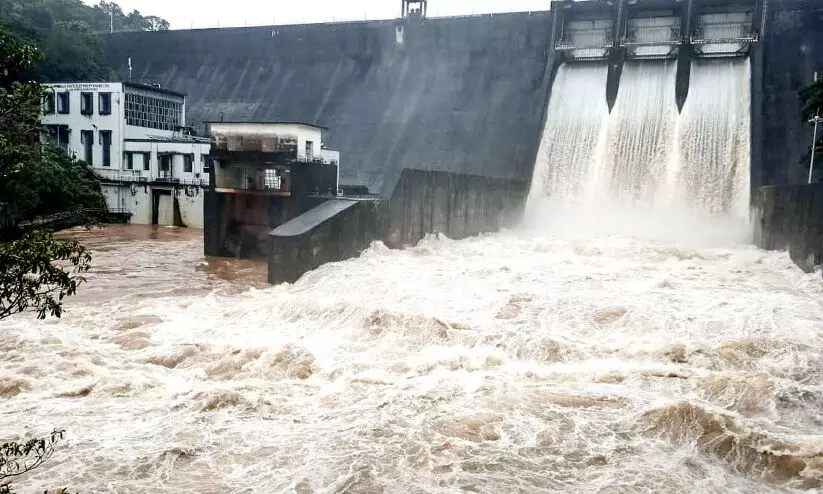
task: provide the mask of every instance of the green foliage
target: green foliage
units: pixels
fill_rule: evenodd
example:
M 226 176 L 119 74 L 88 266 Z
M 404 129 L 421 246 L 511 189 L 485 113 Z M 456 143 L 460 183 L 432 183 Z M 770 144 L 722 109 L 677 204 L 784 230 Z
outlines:
M 52 456 L 57 442 L 63 439 L 65 431 L 55 430 L 46 437 L 31 439 L 24 443 L 10 442 L 0 445 L 0 494 L 13 494 L 10 484 L 8 479 L 19 476 L 36 468 L 43 464 Z
M 35 82 L 20 82 L 16 80 L 39 58 L 37 51 L 0 28 L 0 66 L 7 68 L 5 79 L 0 82 L 0 231 L 32 219 L 79 208 L 95 210 L 105 210 L 105 202 L 98 182 L 88 166 L 69 157 L 59 149 L 41 143 L 41 131 L 40 116 L 42 99 L 45 93 L 42 86 Z
M 56 241 L 48 231 L 35 231 L 27 234 L 22 238 L 0 248 L 0 320 L 19 312 L 30 311 L 37 312 L 38 318 L 43 320 L 48 314 L 60 318 L 62 311 L 62 302 L 65 296 L 75 295 L 78 285 L 85 281 L 81 274 L 87 272 L 90 266 L 91 256 L 83 246 L 74 241 Z M 72 265 L 71 271 L 64 270 L 62 265 L 54 262 Z
M 105 205 L 99 186 L 88 168 L 70 158 L 60 151 L 41 142 L 40 114 L 44 91 L 40 83 L 27 81 L 25 75 L 41 57 L 39 50 L 0 27 L 0 233 L 7 224 L 17 224 L 32 216 L 75 206 L 94 205 L 98 207 Z M 77 286 L 86 280 L 81 275 L 89 270 L 91 257 L 87 250 L 77 242 L 56 240 L 48 231 L 34 231 L 9 244 L 0 244 L 0 320 L 23 311 L 36 312 L 38 318 L 62 315 L 64 297 L 76 294 Z M 11 494 L 10 479 L 37 468 L 52 456 L 56 443 L 63 438 L 64 431 L 55 431 L 48 436 L 30 440 L 24 443 L 11 442 L 0 445 L 0 494 Z M 16 0 L 0 0 L 0 19 L 5 21 Z M 35 25 L 48 25 L 49 16 L 35 16 Z
M 101 192 L 99 183 L 87 165 L 68 156 L 60 149 L 47 144 L 41 151 L 37 166 L 25 166 L 16 174 L 14 179 L 0 185 L 0 198 L 9 198 L 7 201 L 0 199 L 0 225 L 14 226 L 33 219 L 74 210 L 105 211 L 106 204 Z M 84 217 L 82 223 L 93 222 L 94 217 Z
M 36 49 L 22 42 L 0 28 L 0 67 L 3 67 L 3 75 L 0 81 L 0 198 L 6 197 L 1 188 L 11 180 L 12 175 L 20 171 L 24 163 L 36 158 L 40 131 L 40 104 L 43 93 L 42 87 L 36 82 L 19 82 L 22 73 L 29 69 L 39 57 L 39 53 Z
M 89 81 L 104 80 L 111 77 L 111 71 L 102 60 L 97 36 L 102 33 L 129 31 L 147 31 L 168 30 L 168 22 L 156 16 L 143 16 L 137 9 L 127 14 L 114 2 L 101 1 L 98 5 L 90 6 L 79 0 L 0 0 L 0 25 L 29 43 L 36 44 L 46 57 L 32 68 L 31 77 L 46 82 L 77 80 Z
M 28 69 L 36 62 L 43 57 L 37 48 L 22 42 L 16 38 L 8 36 L 3 36 L 0 40 L 0 84 L 6 86 L 11 82 L 9 78 L 14 77 Z

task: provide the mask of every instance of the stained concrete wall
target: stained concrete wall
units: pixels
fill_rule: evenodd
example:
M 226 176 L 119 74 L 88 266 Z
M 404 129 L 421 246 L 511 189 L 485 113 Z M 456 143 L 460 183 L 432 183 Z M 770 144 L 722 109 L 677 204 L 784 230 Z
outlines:
M 382 205 L 378 200 L 331 199 L 298 217 L 273 230 L 270 235 L 270 249 L 268 269 L 268 279 L 270 283 L 294 282 L 307 272 L 329 262 L 341 261 L 356 256 L 373 241 L 378 239 L 382 228 Z
M 306 272 L 323 264 L 356 256 L 374 240 L 382 240 L 390 247 L 402 247 L 415 244 L 428 233 L 439 232 L 451 238 L 458 239 L 484 232 L 494 231 L 507 224 L 512 224 L 521 214 L 529 182 L 433 171 L 405 169 L 389 200 L 361 200 L 341 198 L 327 201 L 273 230 L 269 236 L 269 282 L 274 283 L 295 281 Z
M 521 180 L 530 180 L 542 128 L 551 71 L 547 69 L 551 19 L 547 12 L 427 20 L 404 26 L 403 43 L 398 42 L 396 21 L 386 21 L 145 33 L 121 33 L 105 37 L 102 44 L 107 61 L 125 78 L 128 58 L 132 59 L 134 81 L 157 81 L 164 87 L 187 93 L 188 122 L 196 126 L 207 120 L 258 120 L 302 121 L 330 126 L 326 145 L 342 154 L 341 183 L 367 185 L 372 193 L 391 194 L 403 168 L 447 171 Z
M 466 174 L 457 174 L 423 170 L 405 169 L 391 196 L 386 213 L 384 240 L 387 245 L 394 247 L 413 245 L 428 233 L 439 232 L 451 238 L 458 239 L 484 232 L 495 231 L 506 225 L 512 225 L 519 219 L 528 190 L 528 181 L 505 180 Z
M 154 216 L 153 189 L 149 184 L 129 183 L 103 183 L 101 187 L 109 209 L 117 211 L 127 211 L 131 213 L 129 223 L 149 225 L 153 223 Z M 206 190 L 198 186 L 178 186 L 168 192 L 173 198 L 167 207 L 174 208 L 173 203 L 176 199 L 180 226 L 202 229 L 204 225 L 204 197 Z M 174 224 L 173 220 L 167 220 L 168 225 Z M 164 224 L 161 220 L 160 224 Z
M 753 92 L 752 97 L 752 186 L 769 185 L 802 184 L 807 181 L 808 163 L 805 159 L 811 140 L 811 127 L 800 119 L 800 104 L 797 92 L 799 88 L 813 81 L 815 70 L 823 74 L 823 3 L 819 0 L 769 0 L 767 12 L 766 34 L 762 42 L 752 55 Z
M 551 79 L 551 15 L 546 12 L 429 20 L 404 27 L 402 43 L 398 42 L 396 21 L 389 21 L 143 33 L 120 33 L 104 37 L 102 45 L 107 60 L 125 79 L 129 56 L 134 64 L 134 80 L 159 82 L 162 86 L 188 93 L 189 121 L 196 125 L 205 120 L 296 120 L 329 125 L 328 146 L 342 152 L 341 180 L 344 185 L 363 184 L 385 196 L 391 193 L 403 167 L 447 171 L 521 180 L 530 180 Z M 811 81 L 815 71 L 823 72 L 823 2 L 816 0 L 768 0 L 764 38 L 752 51 L 752 186 L 804 183 L 806 169 L 803 160 L 810 138 L 810 127 L 800 120 L 797 88 Z
M 762 248 L 772 250 L 788 250 L 793 260 L 803 269 L 809 271 L 823 260 L 823 184 L 794 186 L 771 186 L 758 189 L 753 198 L 753 212 L 755 228 L 755 243 Z

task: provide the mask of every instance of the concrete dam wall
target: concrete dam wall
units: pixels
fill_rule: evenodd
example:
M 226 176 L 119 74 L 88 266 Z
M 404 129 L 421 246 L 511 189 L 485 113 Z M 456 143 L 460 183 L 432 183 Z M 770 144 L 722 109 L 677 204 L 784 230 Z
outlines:
M 547 61 L 550 47 L 551 15 L 544 12 L 427 20 L 405 23 L 386 21 L 146 33 L 115 34 L 103 41 L 107 60 L 125 77 L 131 56 L 134 80 L 151 81 L 188 94 L 188 122 L 196 126 L 207 120 L 300 121 L 329 126 L 327 147 L 341 152 L 341 184 L 367 186 L 370 192 L 387 196 L 393 190 L 404 168 L 456 172 L 529 182 L 541 133 L 551 74 Z
M 303 121 L 330 126 L 328 148 L 341 150 L 341 182 L 348 185 L 367 185 L 372 193 L 387 195 L 393 190 L 403 168 L 454 172 L 530 181 L 552 75 L 564 56 L 552 56 L 552 45 L 563 36 L 552 34 L 553 13 L 539 12 L 436 19 L 408 23 L 390 21 L 116 34 L 104 38 L 103 54 L 123 79 L 128 77 L 128 58 L 132 57 L 133 79 L 188 93 L 188 122 L 198 128 L 205 120 L 270 120 Z M 765 5 L 762 39 L 751 48 L 751 186 L 803 183 L 810 128 L 800 120 L 797 88 L 812 81 L 815 70 L 823 73 L 823 3 L 813 0 L 769 0 Z M 683 10 L 687 2 L 648 0 L 637 3 L 633 9 L 668 7 Z M 611 15 L 599 2 L 578 2 L 574 8 Z M 687 98 L 689 78 L 679 82 L 679 98 Z M 620 89 L 616 83 L 607 89 L 613 99 Z
M 686 41 L 672 52 L 648 55 L 648 41 L 659 42 L 660 26 L 642 19 L 661 16 L 673 20 L 671 40 L 688 40 L 714 30 L 722 39 L 724 24 L 710 8 L 739 5 L 732 0 L 641 0 L 628 5 L 628 15 L 620 9 L 621 2 L 554 2 L 552 12 L 489 15 L 416 21 L 385 21 L 147 33 L 125 33 L 108 36 L 103 44 L 106 57 L 124 78 L 131 57 L 134 80 L 153 82 L 188 94 L 188 122 L 197 127 L 207 120 L 302 121 L 330 126 L 326 146 L 341 151 L 341 184 L 367 186 L 370 192 L 390 199 L 404 169 L 465 174 L 530 183 L 544 126 L 553 122 L 547 110 L 553 77 L 564 64 L 598 64 L 604 78 L 586 98 L 601 99 L 609 114 L 637 110 L 631 104 L 621 111 L 620 102 L 644 83 L 626 83 L 652 63 L 632 61 L 660 58 L 652 64 L 663 66 L 669 59 L 672 73 L 675 81 L 665 80 L 660 93 L 667 102 L 673 90 L 680 119 L 687 118 L 699 91 L 699 70 L 724 63 L 695 61 L 695 54 L 704 48 Z M 750 22 L 755 36 L 745 57 L 749 81 L 750 119 L 738 122 L 749 132 L 748 180 L 739 180 L 753 189 L 766 185 L 796 185 L 804 182 L 810 129 L 800 118 L 797 90 L 823 70 L 823 3 L 813 0 L 751 0 Z M 621 47 L 604 51 L 598 37 L 603 28 Z M 427 204 L 430 217 L 442 214 L 435 204 Z M 579 46 L 568 51 L 557 47 L 564 44 Z M 788 198 L 793 194 L 771 194 L 772 198 Z
M 806 183 L 808 171 L 808 151 L 811 140 L 811 127 L 800 118 L 800 103 L 797 92 L 799 88 L 812 82 L 816 71 L 823 75 L 823 2 L 815 0 L 771 0 L 768 5 L 765 37 L 752 54 L 753 81 L 752 112 L 754 124 L 752 139 L 753 181 L 754 185 L 789 185 Z

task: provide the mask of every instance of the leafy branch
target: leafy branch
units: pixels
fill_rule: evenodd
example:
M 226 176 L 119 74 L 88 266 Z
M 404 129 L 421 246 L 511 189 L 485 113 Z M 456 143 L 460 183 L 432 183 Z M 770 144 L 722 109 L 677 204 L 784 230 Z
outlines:
M 40 466 L 52 457 L 56 444 L 64 438 L 65 430 L 55 430 L 46 437 L 30 439 L 24 443 L 10 442 L 0 445 L 0 494 L 8 494 L 12 493 L 9 479 L 22 475 Z
M 83 246 L 73 241 L 56 241 L 48 231 L 34 231 L 0 249 L 0 319 L 28 310 L 36 311 L 38 319 L 44 319 L 47 314 L 60 318 L 62 312 L 62 302 L 65 296 L 74 295 L 78 285 L 86 280 L 79 273 L 86 273 L 90 267 L 91 256 Z M 67 262 L 73 267 L 69 271 L 60 266 L 59 262 Z

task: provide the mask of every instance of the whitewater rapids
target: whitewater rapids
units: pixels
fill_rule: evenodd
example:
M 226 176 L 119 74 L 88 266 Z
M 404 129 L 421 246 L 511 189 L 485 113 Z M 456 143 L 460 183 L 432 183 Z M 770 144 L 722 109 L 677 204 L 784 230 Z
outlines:
M 0 322 L 0 440 L 66 428 L 68 437 L 48 464 L 16 484 L 22 493 L 69 485 L 78 492 L 178 493 L 325 492 L 781 492 L 823 485 L 822 391 L 823 353 L 823 284 L 819 274 L 803 274 L 786 255 L 749 248 L 693 248 L 616 236 L 582 238 L 517 230 L 457 241 L 431 236 L 407 250 L 389 250 L 377 242 L 357 259 L 322 266 L 293 285 L 266 287 L 264 265 L 203 258 L 199 231 L 123 226 L 72 234 L 95 249 L 92 273 L 77 297 L 68 300 L 64 317 L 40 322 L 27 314 Z

